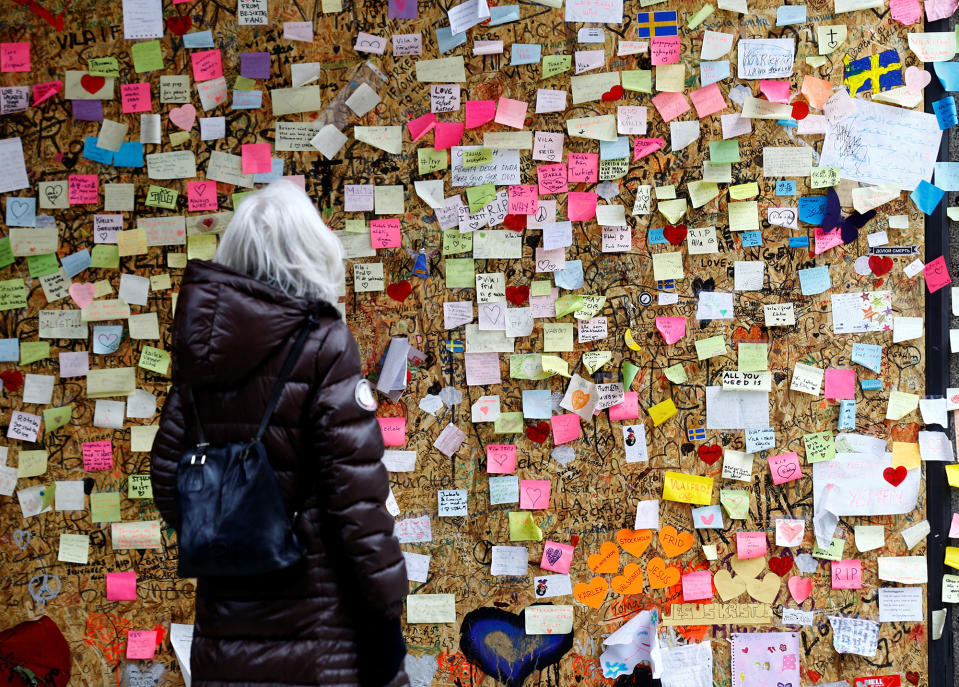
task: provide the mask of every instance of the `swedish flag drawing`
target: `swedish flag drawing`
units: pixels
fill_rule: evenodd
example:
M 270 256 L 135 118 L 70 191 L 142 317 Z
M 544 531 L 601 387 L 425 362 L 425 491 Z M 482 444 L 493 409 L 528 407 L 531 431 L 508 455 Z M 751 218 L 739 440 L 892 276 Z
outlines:
M 705 440 L 706 436 L 706 432 L 705 428 L 687 428 L 687 434 L 689 441 Z
M 844 58 L 844 82 L 852 96 L 866 92 L 878 93 L 903 85 L 900 60 L 896 50 L 892 49 L 880 53 L 851 61 L 847 54 Z
M 661 11 L 659 12 L 640 12 L 638 15 L 638 29 L 640 38 L 648 38 L 658 36 L 673 36 L 678 35 L 677 11 Z

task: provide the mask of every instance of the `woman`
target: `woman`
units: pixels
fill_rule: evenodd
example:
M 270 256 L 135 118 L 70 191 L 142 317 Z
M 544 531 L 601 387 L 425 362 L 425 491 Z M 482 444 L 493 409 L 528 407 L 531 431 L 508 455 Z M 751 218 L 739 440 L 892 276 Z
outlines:
M 374 412 L 376 405 L 369 382 L 362 378 L 357 345 L 334 306 L 344 282 L 342 249 L 305 193 L 290 181 L 275 181 L 242 202 L 224 234 L 214 262 L 191 260 L 183 276 L 173 326 L 173 384 L 164 407 L 151 456 L 154 499 L 165 520 L 178 529 L 176 473 L 181 454 L 197 444 L 192 411 L 185 403 L 184 385 L 191 384 L 200 422 L 211 446 L 248 439 L 256 430 L 281 367 L 304 320 L 311 315 L 320 323 L 308 336 L 284 387 L 263 439 L 287 509 L 293 516 L 294 532 L 308 552 L 298 564 L 262 576 L 198 578 L 191 662 L 193 687 L 288 685 L 406 685 L 409 681 L 401 666 L 406 651 L 399 620 L 408 586 L 404 560 L 384 503 L 389 491 L 381 434 Z

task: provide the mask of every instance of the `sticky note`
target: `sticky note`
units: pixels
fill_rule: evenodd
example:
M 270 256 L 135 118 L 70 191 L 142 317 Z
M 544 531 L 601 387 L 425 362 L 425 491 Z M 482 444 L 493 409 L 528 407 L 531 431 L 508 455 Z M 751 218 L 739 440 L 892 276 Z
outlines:
M 120 572 L 106 573 L 106 587 L 107 599 L 111 601 L 134 601 L 137 599 L 136 588 L 136 571 L 130 571 L 128 572 Z
M 710 505 L 713 486 L 713 478 L 666 471 L 664 476 L 663 499 L 680 502 L 703 505 Z

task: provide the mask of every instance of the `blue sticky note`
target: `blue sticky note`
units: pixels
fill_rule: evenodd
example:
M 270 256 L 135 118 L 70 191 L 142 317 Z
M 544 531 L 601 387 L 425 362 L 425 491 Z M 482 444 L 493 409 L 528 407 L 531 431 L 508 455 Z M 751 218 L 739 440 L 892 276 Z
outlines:
M 879 345 L 860 343 L 853 343 L 851 359 L 853 363 L 859 364 L 877 373 L 881 372 L 881 359 L 883 350 L 883 346 Z
M 935 163 L 935 168 L 934 177 L 936 186 L 946 191 L 959 191 L 959 162 L 940 161 Z
M 828 266 L 824 265 L 811 268 L 798 270 L 801 288 L 802 295 L 816 295 L 824 292 L 831 287 L 831 281 Z
M 777 8 L 777 26 L 782 26 L 794 24 L 801 24 L 806 22 L 807 11 L 805 5 L 784 5 Z
M 882 388 L 882 379 L 869 380 L 871 379 L 861 379 L 861 388 L 864 390 L 877 390 Z
M 621 136 L 613 141 L 600 141 L 600 160 L 616 160 L 630 157 L 630 146 L 629 137 Z
M 6 223 L 8 226 L 25 227 L 36 227 L 36 197 L 12 197 L 8 196 L 6 199 Z
M 775 192 L 777 196 L 795 196 L 796 192 L 796 182 L 793 180 L 781 180 L 776 183 Z
M 856 425 L 856 401 L 851 399 L 842 399 L 840 403 L 838 422 L 838 430 L 854 430 Z
M 762 245 L 762 231 L 748 231 L 741 233 L 742 247 L 757 247 Z
M 189 33 L 182 35 L 184 46 L 186 49 L 209 48 L 214 48 L 214 43 L 211 29 L 203 31 Z
M 121 144 L 120 149 L 114 155 L 114 165 L 117 167 L 132 167 L 141 168 L 144 166 L 143 149 L 143 143 L 138 142 L 125 142 Z
M 936 115 L 939 126 L 941 130 L 946 130 L 959 123 L 959 117 L 957 117 L 957 110 L 955 101 L 952 95 L 933 102 L 932 106 Z
M 0 361 L 5 362 L 19 362 L 19 340 L 16 338 L 7 338 L 5 339 L 0 339 Z
M 959 62 L 933 62 L 934 70 L 943 87 L 943 91 L 952 92 L 959 91 Z
M 777 120 L 776 123 L 777 125 L 782 126 L 794 128 L 798 128 L 798 121 L 791 119 L 786 119 L 784 120 Z
M 799 206 L 799 220 L 806 223 L 817 225 L 821 224 L 825 216 L 825 212 L 827 207 L 827 196 L 807 196 L 799 198 L 798 202 Z
M 724 529 L 723 517 L 720 504 L 716 504 L 692 509 L 691 513 L 695 529 Z
M 510 66 L 516 65 L 537 64 L 541 61 L 541 44 L 525 44 L 515 43 L 510 46 L 511 56 Z
M 456 34 L 452 33 L 451 27 L 447 26 L 436 29 L 436 37 L 439 50 L 442 53 L 446 53 L 465 43 L 467 39 L 466 31 Z
M 553 413 L 551 412 L 552 404 L 551 397 L 552 393 L 549 389 L 541 390 L 522 390 L 522 410 L 524 418 L 535 419 L 549 419 Z
M 271 158 L 271 172 L 267 173 L 254 173 L 254 183 L 269 183 L 282 177 L 284 172 L 284 159 L 280 158 Z
M 721 61 L 705 61 L 700 63 L 701 71 L 701 82 L 704 87 L 730 77 L 730 64 L 729 60 L 723 60 Z
M 108 150 L 98 147 L 98 141 L 97 137 L 87 136 L 84 141 L 84 145 L 82 153 L 82 158 L 103 164 L 113 164 L 114 155 L 113 151 Z
M 259 109 L 262 105 L 262 91 L 247 91 L 233 90 L 233 96 L 231 109 L 235 110 L 246 109 Z
M 662 226 L 657 228 L 650 228 L 648 232 L 647 242 L 652 245 L 661 244 L 667 244 L 668 242 L 664 235 L 664 229 Z
M 928 216 L 932 213 L 944 197 L 945 191 L 922 179 L 916 189 L 910 194 L 910 198 L 919 210 Z
M 566 290 L 575 290 L 583 287 L 584 281 L 584 272 L 581 260 L 567 260 L 563 270 L 558 270 L 553 272 L 555 285 Z
M 520 17 L 520 10 L 519 6 L 496 6 L 489 8 L 490 14 L 489 26 L 496 26 L 515 21 L 519 21 Z
M 95 325 L 93 335 L 93 353 L 102 355 L 109 354 L 116 352 L 122 341 L 123 326 L 119 325 Z
M 790 248 L 809 248 L 809 236 L 790 236 L 789 239 L 789 244 L 788 244 Z
M 92 262 L 90 253 L 88 249 L 84 249 L 66 256 L 61 259 L 61 265 L 67 277 L 72 278 L 84 270 L 90 268 Z

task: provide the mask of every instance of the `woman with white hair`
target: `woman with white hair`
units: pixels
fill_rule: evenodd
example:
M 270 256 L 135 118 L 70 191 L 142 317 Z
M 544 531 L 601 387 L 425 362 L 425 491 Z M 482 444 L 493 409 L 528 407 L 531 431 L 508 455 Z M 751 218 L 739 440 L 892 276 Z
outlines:
M 172 330 L 173 376 L 151 455 L 153 493 L 160 512 L 179 534 L 181 574 L 198 577 L 191 667 L 193 687 L 286 685 L 300 687 L 311 685 L 408 685 L 402 664 L 406 651 L 399 620 L 408 586 L 404 560 L 384 503 L 390 493 L 371 384 L 362 377 L 357 345 L 334 305 L 344 286 L 343 250 L 304 191 L 289 181 L 275 181 L 242 202 L 226 230 L 213 262 L 191 260 L 183 276 Z M 255 460 L 254 443 L 263 449 L 268 480 L 228 508 L 238 489 L 216 481 L 240 461 Z M 199 543 L 213 531 L 233 533 L 232 548 L 221 539 L 206 549 Z M 255 516 L 273 493 L 279 518 Z M 216 517 L 197 517 L 198 504 L 207 504 Z M 233 465 L 217 467 L 220 454 L 232 456 Z

